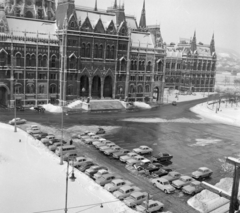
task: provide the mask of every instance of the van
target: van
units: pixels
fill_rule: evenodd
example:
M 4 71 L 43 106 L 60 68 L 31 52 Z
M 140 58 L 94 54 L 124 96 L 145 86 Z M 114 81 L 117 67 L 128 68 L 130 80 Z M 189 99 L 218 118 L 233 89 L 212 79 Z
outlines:
M 73 145 L 66 145 L 62 147 L 57 147 L 56 152 L 55 150 L 56 155 L 60 156 L 61 154 L 61 149 L 62 151 L 62 155 L 65 155 L 67 153 L 76 153 L 76 147 Z

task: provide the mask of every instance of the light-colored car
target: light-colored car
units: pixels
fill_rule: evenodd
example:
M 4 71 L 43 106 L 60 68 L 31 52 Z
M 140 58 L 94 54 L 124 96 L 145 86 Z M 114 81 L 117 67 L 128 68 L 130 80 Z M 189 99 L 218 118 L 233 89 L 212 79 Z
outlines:
M 32 134 L 37 133 L 41 133 L 41 132 L 40 128 L 36 125 L 31 125 L 30 128 L 28 128 L 26 129 L 27 133 Z
M 9 121 L 10 126 L 11 125 L 15 125 L 15 121 L 16 119 L 16 124 L 19 125 L 17 124 L 22 124 L 26 123 L 26 120 L 25 119 L 17 118 L 15 119 L 15 118 Z
M 100 149 L 101 146 L 106 146 L 108 144 L 112 144 L 113 142 L 106 140 L 104 141 L 103 141 L 99 143 L 94 145 L 96 147 L 94 148 Z
M 103 175 L 99 178 L 95 180 L 96 182 L 97 183 L 102 186 L 103 186 L 108 183 L 112 182 L 113 179 L 116 179 L 116 175 L 112 174 L 107 174 Z
M 187 185 L 191 183 L 194 179 L 188 176 L 181 176 L 178 180 L 172 181 L 172 186 L 173 186 L 178 189 L 182 188 L 182 187 Z
M 53 135 L 47 135 L 46 137 L 41 139 L 41 142 L 46 145 L 48 143 L 50 142 L 48 141 L 55 139 L 55 136 Z
M 190 183 L 190 184 L 183 187 L 182 190 L 183 193 L 191 195 L 196 195 L 194 194 L 198 193 L 203 190 L 203 187 L 201 186 L 201 182 L 195 180 Z
M 147 200 L 149 195 L 147 194 L 149 193 L 143 192 L 134 192 L 130 194 L 130 196 L 124 199 L 124 202 L 127 206 L 132 208 L 143 203 L 143 201 Z
M 192 177 L 196 179 L 199 179 L 208 178 L 212 175 L 213 171 L 210 169 L 206 167 L 200 167 L 198 170 L 192 173 Z
M 100 169 L 102 170 L 98 170 L 98 172 L 94 174 L 93 179 L 95 179 L 95 180 L 106 174 L 110 174 L 108 173 L 110 172 L 105 169 Z
M 151 150 L 153 149 L 147 146 L 141 146 L 138 148 L 133 149 L 134 153 L 135 151 L 136 153 L 141 155 L 142 154 L 151 154 L 153 150 Z
M 100 137 L 96 135 L 92 135 L 94 136 L 91 136 L 91 138 L 95 139 L 99 139 Z
M 120 200 L 122 200 L 127 197 L 132 193 L 135 191 L 140 191 L 140 188 L 139 188 L 135 186 L 132 186 L 126 185 L 121 187 L 113 193 L 114 196 Z
M 86 144 L 91 145 L 93 143 L 94 139 L 90 138 L 86 138 L 88 139 L 81 139 L 82 142 Z
M 100 170 L 108 170 L 107 167 L 103 166 L 93 165 L 95 166 L 92 166 L 88 169 L 85 171 L 85 175 L 86 174 L 91 177 L 93 177 L 94 173 L 95 174 Z
M 118 152 L 113 153 L 113 158 L 118 159 L 122 156 L 123 156 L 129 153 L 130 151 L 126 149 L 122 149 Z
M 54 151 L 54 153 L 57 148 L 58 147 L 62 145 L 62 143 L 60 142 L 56 142 L 58 143 L 53 143 L 55 144 L 51 145 L 48 147 L 50 151 Z
M 109 156 L 115 152 L 117 152 L 121 150 L 121 147 L 120 147 L 116 145 L 108 149 L 104 150 L 104 154 Z
M 84 163 L 89 162 L 93 162 L 92 159 L 84 157 L 77 157 L 75 162 L 74 160 L 73 166 L 74 164 L 74 167 L 81 167 Z
M 134 156 L 134 157 L 129 159 L 126 161 L 127 165 L 132 165 L 138 163 L 139 163 L 146 158 L 142 157 L 144 156 L 136 155 L 138 156 Z
M 121 187 L 125 185 L 132 185 L 132 183 L 126 180 L 120 179 L 116 179 L 112 180 L 112 182 L 105 185 L 104 188 L 110 192 L 113 192 L 117 190 Z
M 108 149 L 113 147 L 117 145 L 114 143 L 109 143 L 106 145 L 102 146 L 101 145 L 99 149 L 102 153 L 103 152 Z
M 180 178 L 181 176 L 181 174 L 180 173 L 175 171 L 172 171 L 167 174 L 168 175 L 162 176 L 162 177 L 167 180 L 171 183 L 171 182 Z
M 154 178 L 156 179 L 151 179 L 150 181 L 153 185 L 161 190 L 165 193 L 167 194 L 168 193 L 173 193 L 175 192 L 175 188 L 171 185 L 170 185 L 169 181 L 163 178 Z
M 120 157 L 120 159 L 119 157 L 120 161 L 125 163 L 127 160 L 132 158 L 136 156 L 140 156 L 139 155 L 133 152 L 129 152 L 129 153 L 125 155 Z
M 89 132 L 88 135 L 89 136 L 91 137 L 97 135 L 95 133 L 91 132 Z
M 162 211 L 164 207 L 164 204 L 158 201 L 152 200 L 148 200 L 150 201 L 143 201 L 143 202 L 141 205 L 137 205 L 136 208 L 137 212 L 144 213 L 151 213 L 155 212 Z

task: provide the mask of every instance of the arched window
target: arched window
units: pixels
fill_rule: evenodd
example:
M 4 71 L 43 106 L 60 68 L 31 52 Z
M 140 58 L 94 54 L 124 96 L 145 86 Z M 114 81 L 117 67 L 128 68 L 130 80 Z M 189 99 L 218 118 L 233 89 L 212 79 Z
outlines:
M 26 93 L 29 94 L 33 94 L 35 91 L 34 85 L 32 84 L 28 84 L 26 88 Z
M 121 69 L 119 70 L 124 71 L 126 70 L 126 63 L 125 59 L 123 59 L 120 61 L 121 65 L 120 64 Z
M 86 57 L 86 47 L 85 43 L 82 43 L 81 51 L 81 55 L 82 57 Z
M 36 59 L 35 55 L 32 55 L 31 58 L 31 65 L 32 67 L 36 66 Z
M 16 56 L 16 66 L 21 66 L 21 54 L 19 52 Z
M 132 85 L 130 87 L 130 93 L 135 93 L 135 87 L 136 86 Z
M 38 92 L 39 94 L 43 94 L 44 92 L 44 85 L 39 85 L 38 88 Z
M 141 85 L 140 84 L 137 88 L 137 93 L 143 93 L 143 89 Z
M 198 66 L 198 70 L 201 70 L 201 63 L 199 63 Z
M 91 45 L 92 44 L 88 43 L 86 49 L 86 57 L 90 58 L 91 52 Z
M 98 56 L 99 58 L 103 58 L 103 46 L 102 43 L 99 47 L 99 51 Z
M 134 70 L 134 62 L 135 61 L 131 60 L 131 70 Z
M 15 87 L 15 94 L 22 94 L 23 93 L 22 89 L 22 85 L 21 84 L 17 84 Z
M 145 61 L 142 61 L 142 66 L 141 70 L 143 70 L 144 72 L 145 68 Z
M 163 66 L 162 61 L 159 61 L 158 64 L 158 71 L 163 71 Z
M 151 71 L 151 62 L 149 60 L 147 67 L 147 71 Z
M 137 70 L 137 61 L 135 59 L 134 64 L 134 70 Z
M 38 58 L 38 67 L 42 67 L 42 55 L 39 55 Z
M 187 64 L 187 68 L 189 71 L 190 67 L 190 62 L 188 62 Z
M 31 11 L 27 11 L 25 15 L 25 17 L 29 18 L 33 18 L 33 15 Z
M 115 58 L 115 47 L 113 46 L 111 47 L 111 51 L 110 56 L 111 54 L 110 58 L 113 59 Z
M 72 21 L 70 25 L 71 28 L 75 28 L 75 23 Z
M 47 67 L 47 57 L 48 56 L 44 55 L 42 61 L 42 65 L 43 67 Z
M 106 58 L 109 59 L 110 57 L 110 46 L 108 44 L 106 51 Z
M 69 60 L 70 61 L 69 66 L 70 69 L 76 69 L 76 59 L 74 55 L 72 56 L 71 57 Z
M 56 86 L 57 85 L 52 84 L 49 89 L 49 92 L 50 94 L 57 93 Z
M 73 95 L 73 86 L 71 85 L 69 87 L 68 85 L 67 91 L 68 96 L 69 95 Z
M 28 53 L 26 56 L 26 66 L 31 66 L 31 62 L 30 55 Z
M 194 62 L 193 69 L 194 70 L 198 69 L 197 68 L 197 62 Z
M 95 44 L 94 51 L 94 58 L 98 58 L 98 46 L 99 45 Z
M 145 92 L 150 92 L 150 87 L 151 86 L 147 85 L 145 87 Z
M 56 67 L 56 56 L 54 54 L 51 59 L 51 67 L 54 67 L 52 68 Z

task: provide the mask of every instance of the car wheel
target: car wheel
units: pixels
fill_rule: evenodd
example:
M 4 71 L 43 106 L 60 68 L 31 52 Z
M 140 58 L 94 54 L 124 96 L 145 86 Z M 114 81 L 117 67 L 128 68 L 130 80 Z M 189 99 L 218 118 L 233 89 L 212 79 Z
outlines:
M 167 194 L 167 190 L 165 188 L 164 193 Z
M 161 211 L 163 210 L 163 207 L 162 207 L 158 210 Z
M 152 183 L 154 184 L 152 185 L 156 187 L 156 183 Z

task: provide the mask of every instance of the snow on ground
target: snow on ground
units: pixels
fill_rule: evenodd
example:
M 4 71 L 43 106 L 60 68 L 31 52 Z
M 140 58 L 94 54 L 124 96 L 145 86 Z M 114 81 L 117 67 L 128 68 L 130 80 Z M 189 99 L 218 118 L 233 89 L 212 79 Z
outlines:
M 221 142 L 221 140 L 219 139 L 209 138 L 205 138 L 207 139 L 196 139 L 195 138 L 196 142 L 195 144 L 188 145 L 191 146 L 207 146 L 213 144 L 215 144 Z
M 19 128 L 17 133 L 13 133 L 13 127 L 6 124 L 0 123 L 0 171 L 2 175 L 0 177 L 0 191 L 1 189 L 0 200 L 1 212 L 8 213 L 13 212 L 24 213 L 28 212 L 30 213 L 49 210 L 59 209 L 56 213 L 63 212 L 65 197 L 66 163 L 63 165 L 59 165 L 59 158 L 51 152 L 41 143 L 30 136 Z M 78 212 L 88 208 L 87 213 L 94 213 L 111 213 L 120 212 L 122 213 L 135 212 L 127 207 L 120 201 L 107 204 L 103 204 L 104 208 L 100 208 L 101 202 L 113 201 L 117 200 L 112 195 L 97 184 L 92 180 L 78 170 L 75 170 L 76 181 L 74 182 L 69 181 L 68 198 L 68 207 L 83 206 L 85 205 L 98 204 L 93 207 L 89 206 L 81 207 L 67 210 L 69 213 Z
M 204 104 L 199 104 L 194 107 L 190 109 L 191 111 L 202 116 L 203 117 L 209 118 L 216 121 L 231 125 L 240 126 L 240 106 L 236 107 L 236 105 L 232 106 L 229 104 L 228 103 L 227 107 L 225 103 L 221 103 L 220 110 L 216 112 L 217 108 L 219 108 L 218 104 L 213 105 L 209 105 L 206 103 L 202 103 Z
M 82 101 L 81 100 L 77 100 L 69 104 L 68 105 L 69 108 L 73 108 L 80 104 L 82 104 Z
M 139 102 L 135 101 L 137 102 L 133 102 L 134 106 L 140 108 L 149 109 L 152 107 L 150 105 L 143 102 Z
M 54 113 L 61 113 L 62 111 L 62 107 L 61 106 L 57 106 L 50 104 L 45 104 L 41 106 L 44 107 L 46 111 L 48 111 Z
M 227 204 L 228 202 L 229 204 L 229 200 L 225 199 L 214 193 L 209 191 L 210 190 L 204 190 L 200 193 L 199 193 L 188 200 L 188 204 L 200 212 L 203 213 L 213 212 L 215 210 L 214 212 L 216 213 L 221 213 L 219 209 L 218 210 L 219 207 Z M 218 187 L 220 189 L 229 193 L 231 193 L 232 185 L 232 178 L 224 178 L 220 180 L 221 181 L 214 186 Z

